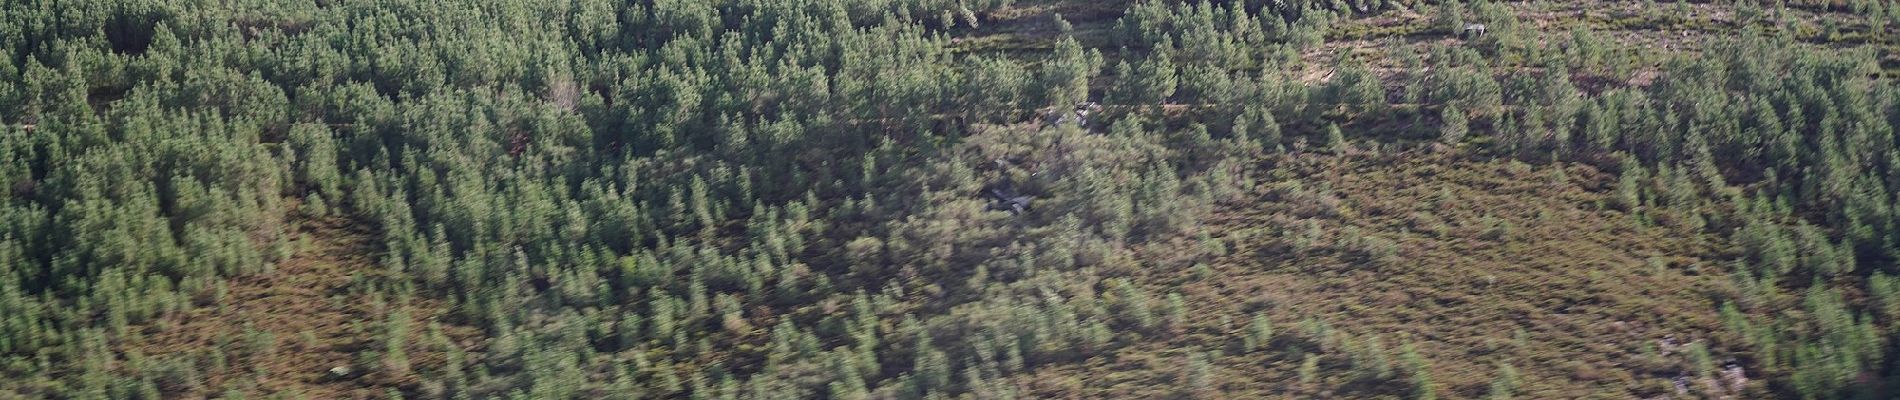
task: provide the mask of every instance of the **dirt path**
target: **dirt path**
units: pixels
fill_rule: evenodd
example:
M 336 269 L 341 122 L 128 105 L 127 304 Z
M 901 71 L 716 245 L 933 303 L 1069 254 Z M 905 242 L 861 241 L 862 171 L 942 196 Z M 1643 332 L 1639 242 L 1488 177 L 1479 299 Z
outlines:
M 193 398 L 233 391 L 317 399 L 378 398 L 391 389 L 412 391 L 420 381 L 416 371 L 439 371 L 446 359 L 443 349 L 429 338 L 431 322 L 442 321 L 442 333 L 463 350 L 474 347 L 479 333 L 475 328 L 447 324 L 448 304 L 442 300 L 417 297 L 404 301 L 377 293 L 359 282 L 392 278 L 375 258 L 383 250 L 372 234 L 343 218 L 315 220 L 297 219 L 293 231 L 302 238 L 296 252 L 273 272 L 229 279 L 221 303 L 200 306 L 161 322 L 142 327 L 144 334 L 123 345 L 156 359 L 193 358 L 204 372 L 198 382 L 159 382 L 167 397 Z M 383 352 L 392 314 L 401 311 L 408 313 L 407 342 L 408 368 L 389 368 L 365 362 L 369 352 Z M 226 366 L 218 369 L 210 354 L 214 348 L 222 350 Z M 330 371 L 338 366 L 352 370 L 345 377 L 334 376 Z

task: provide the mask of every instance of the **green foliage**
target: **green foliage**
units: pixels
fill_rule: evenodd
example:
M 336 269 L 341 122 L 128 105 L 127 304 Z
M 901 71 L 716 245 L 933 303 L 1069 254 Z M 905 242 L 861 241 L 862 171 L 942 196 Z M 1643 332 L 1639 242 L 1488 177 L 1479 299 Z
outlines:
M 1437 6 L 1433 15 L 1432 27 L 1444 33 L 1455 35 L 1462 34 L 1466 25 L 1464 15 L 1466 11 L 1462 3 L 1456 0 L 1452 0 L 1441 3 Z
M 1182 370 L 1182 385 L 1187 396 L 1191 398 L 1209 398 L 1214 397 L 1215 390 L 1213 374 L 1209 359 L 1209 353 L 1194 351 L 1187 354 L 1186 363 Z
M 1246 327 L 1242 337 L 1244 344 L 1244 348 L 1246 352 L 1251 352 L 1262 349 L 1271 344 L 1275 333 L 1272 323 L 1263 315 L 1257 315 L 1253 319 Z
M 1432 400 L 1437 399 L 1437 387 L 1432 377 L 1429 364 L 1417 351 L 1412 343 L 1408 343 L 1402 347 L 1401 356 L 1413 387 L 1413 398 L 1420 400 Z
M 1796 41 L 1872 37 L 1900 8 L 1871 1 L 1793 3 L 1864 19 L 1813 27 L 1740 28 L 1691 56 L 1652 62 L 1606 34 L 1570 26 L 1566 35 L 1542 35 L 1503 2 L 1440 3 L 1423 29 L 1454 33 L 1470 22 L 1488 24 L 1487 36 L 1402 50 L 1420 56 L 1398 72 L 1378 52 L 1337 46 L 1367 32 L 1360 16 L 1425 5 L 1418 1 L 1137 2 L 1034 21 L 1005 20 L 1010 0 L 434 2 L 192 2 L 184 1 L 6 1 L 0 16 L 0 254 L 0 398 L 192 397 L 255 394 L 231 375 L 266 373 L 255 360 L 325 340 L 247 331 L 230 350 L 135 356 L 199 307 L 227 307 L 248 300 L 232 283 L 281 281 L 298 225 L 313 221 L 348 225 L 372 243 L 340 251 L 377 258 L 338 296 L 406 299 L 363 316 L 361 366 L 429 381 L 397 396 L 562 398 L 607 393 L 706 398 L 1011 397 L 1024 370 L 1116 353 L 1132 344 L 1198 334 L 1205 301 L 1136 272 L 1176 271 L 1235 253 L 1203 223 L 1253 193 L 1252 174 L 1308 141 L 1343 157 L 1407 146 L 1386 111 L 1438 110 L 1437 141 L 1470 145 L 1478 155 L 1615 163 L 1609 207 L 1729 241 L 1739 296 L 1723 299 L 1722 322 L 1740 335 L 1775 396 L 1826 398 L 1850 395 L 1860 374 L 1892 373 L 1890 333 L 1900 305 L 1893 261 L 1900 256 L 1900 152 L 1894 152 L 1900 95 L 1873 52 L 1825 49 Z M 1396 369 L 1378 336 L 1357 337 L 1315 324 L 1310 339 L 1331 353 L 1287 357 L 1303 386 L 1323 385 L 1321 360 L 1343 355 L 1361 379 L 1409 383 L 1416 398 L 1440 393 L 1426 359 L 1407 345 Z M 1309 218 L 1277 228 L 1295 257 L 1341 251 L 1382 268 L 1403 268 L 1398 234 L 1331 234 Z M 1041 55 L 962 51 L 953 41 L 1027 24 L 1047 26 Z M 463 356 L 449 339 L 413 340 L 411 307 L 434 307 L 478 336 L 484 357 Z M 1308 346 L 1256 314 L 1237 338 L 1247 357 Z M 1326 187 L 1268 188 L 1312 217 L 1359 216 Z M 1185 357 L 1187 393 L 1208 395 L 1220 360 L 1196 350 Z M 1107 102 L 1086 124 L 1029 124 L 1027 114 Z M 1034 202 L 1022 215 L 989 210 L 984 190 L 1001 186 Z M 1503 399 L 1519 391 L 1519 371 L 1502 364 L 1489 395 Z M 1495 217 L 1478 227 L 1481 237 L 1512 246 L 1515 226 Z M 1706 377 L 1731 348 L 1697 347 L 1691 365 Z M 1746 5 L 1737 15 L 1787 23 Z M 430 345 L 449 355 L 441 362 L 415 352 Z
M 1299 383 L 1310 385 L 1316 383 L 1319 377 L 1319 365 L 1320 357 L 1316 354 L 1306 354 L 1302 360 L 1298 371 Z
M 1508 400 L 1514 398 L 1521 384 L 1520 380 L 1521 378 L 1517 369 L 1508 364 L 1499 363 L 1497 369 L 1497 371 L 1486 394 L 1486 398 L 1492 400 Z
M 1310 101 L 1326 106 L 1330 109 L 1335 107 L 1349 115 L 1376 112 L 1384 109 L 1386 105 L 1386 94 L 1377 77 L 1372 74 L 1363 62 L 1346 55 L 1341 55 L 1339 64 L 1335 66 L 1331 80 L 1322 88 L 1314 93 L 1315 97 Z
M 1461 142 L 1469 132 L 1468 121 L 1466 112 L 1454 103 L 1446 106 L 1441 110 L 1441 124 L 1439 139 L 1444 142 L 1455 144 Z

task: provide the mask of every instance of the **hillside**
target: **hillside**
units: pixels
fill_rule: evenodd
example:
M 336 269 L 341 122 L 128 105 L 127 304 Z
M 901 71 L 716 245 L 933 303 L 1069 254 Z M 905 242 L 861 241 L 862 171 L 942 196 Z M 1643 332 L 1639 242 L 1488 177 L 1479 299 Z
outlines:
M 1216 1 L 940 0 L 352 1 L 0 0 L 0 328 L 0 399 L 373 398 L 1015 399 L 1020 398 L 1886 399 L 1900 388 L 1900 130 L 1900 8 L 1884 1 Z
M 146 335 L 131 335 L 116 352 L 128 354 L 126 370 L 141 370 L 132 354 L 157 358 L 209 359 L 208 364 L 227 364 L 198 375 L 172 375 L 156 382 L 159 390 L 185 397 L 216 396 L 215 389 L 228 385 L 249 386 L 266 393 L 296 393 L 309 398 L 357 398 L 383 396 L 387 387 L 416 387 L 415 369 L 440 370 L 449 359 L 448 352 L 462 352 L 480 332 L 468 327 L 442 324 L 447 306 L 434 299 L 385 298 L 377 287 L 403 281 L 401 274 L 378 267 L 371 257 L 381 252 L 366 233 L 351 226 L 351 221 L 334 218 L 294 219 L 297 237 L 291 255 L 268 273 L 235 278 L 216 290 L 206 304 L 145 326 Z M 379 365 L 367 363 L 380 358 L 375 353 L 403 351 L 404 358 Z
M 1180 348 L 1224 352 L 1211 358 L 1213 386 L 1226 397 L 1358 397 L 1406 390 L 1403 386 L 1343 373 L 1303 380 L 1297 372 L 1307 353 L 1317 355 L 1320 365 L 1360 372 L 1350 346 L 1411 346 L 1426 360 L 1441 396 L 1461 398 L 1484 398 L 1504 365 L 1513 368 L 1521 384 L 1515 392 L 1526 398 L 1649 397 L 1670 395 L 1656 382 L 1690 372 L 1682 355 L 1660 353 L 1656 346 L 1667 338 L 1704 343 L 1730 355 L 1736 351 L 1709 299 L 1733 288 L 1712 257 L 1721 243 L 1704 243 L 1691 228 L 1651 225 L 1628 213 L 1607 208 L 1615 181 L 1590 166 L 1570 164 L 1536 166 L 1508 161 L 1479 161 L 1446 152 L 1355 156 L 1299 155 L 1276 161 L 1254 203 L 1218 213 L 1210 229 L 1225 254 L 1186 270 L 1143 270 L 1133 278 L 1159 290 L 1181 293 L 1190 315 L 1178 336 L 1143 342 L 1080 365 L 1052 367 L 1024 378 L 1037 397 L 1169 397 L 1173 373 L 1183 364 Z M 1283 333 L 1246 350 L 1244 342 L 1258 316 Z M 1320 321 L 1330 333 L 1306 332 Z

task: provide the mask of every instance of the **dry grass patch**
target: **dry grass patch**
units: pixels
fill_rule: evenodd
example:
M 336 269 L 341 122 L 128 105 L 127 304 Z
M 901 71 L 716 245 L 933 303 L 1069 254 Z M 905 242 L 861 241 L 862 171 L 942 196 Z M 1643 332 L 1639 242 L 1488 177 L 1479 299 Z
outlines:
M 1156 293 L 1181 293 L 1189 303 L 1188 326 L 1180 335 L 1131 343 L 1113 353 L 1071 365 L 1046 366 L 1018 381 L 1035 396 L 1064 398 L 1169 397 L 1184 393 L 1177 376 L 1191 347 L 1221 353 L 1212 360 L 1213 385 L 1226 398 L 1406 396 L 1414 390 L 1400 349 L 1410 343 L 1424 359 L 1440 398 L 1477 398 L 1487 395 L 1501 365 L 1511 365 L 1520 373 L 1518 398 L 1632 398 L 1667 394 L 1670 379 L 1688 368 L 1685 354 L 1657 349 L 1664 336 L 1706 344 L 1720 358 L 1727 343 L 1710 296 L 1729 290 L 1726 276 L 1706 256 L 1716 241 L 1683 228 L 1646 225 L 1630 215 L 1602 207 L 1615 176 L 1578 164 L 1528 165 L 1511 161 L 1477 161 L 1449 153 L 1386 156 L 1295 155 L 1275 160 L 1256 203 L 1236 205 L 1208 223 L 1215 238 L 1227 251 L 1200 269 L 1154 268 L 1135 278 Z M 1240 348 L 1251 318 L 1264 314 L 1277 329 L 1271 344 L 1250 352 Z M 1379 378 L 1365 372 L 1381 358 L 1392 371 Z M 1314 356 L 1311 376 L 1301 374 L 1309 354 Z
M 303 238 L 297 253 L 268 273 L 229 279 L 220 299 L 133 330 L 115 354 L 137 353 L 154 360 L 190 360 L 201 372 L 200 386 L 160 386 L 169 395 L 192 397 L 223 394 L 228 390 L 315 399 L 376 398 L 393 389 L 414 393 L 422 382 L 416 371 L 438 371 L 448 362 L 444 350 L 427 339 L 433 323 L 441 323 L 441 333 L 462 351 L 478 348 L 481 334 L 476 328 L 447 323 L 449 307 L 445 300 L 422 298 L 400 299 L 386 298 L 364 283 L 371 281 L 393 282 L 404 278 L 382 268 L 374 257 L 382 251 L 370 233 L 342 218 L 295 220 L 296 230 Z M 406 366 L 364 365 L 367 353 L 384 351 L 387 346 L 382 339 L 394 313 L 407 312 Z M 351 370 L 342 377 L 334 376 L 330 370 L 339 366 Z

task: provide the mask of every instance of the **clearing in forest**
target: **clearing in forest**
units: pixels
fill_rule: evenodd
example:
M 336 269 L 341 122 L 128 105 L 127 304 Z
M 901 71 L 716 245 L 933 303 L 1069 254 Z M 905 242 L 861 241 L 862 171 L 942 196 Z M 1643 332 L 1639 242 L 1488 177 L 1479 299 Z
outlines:
M 155 360 L 181 360 L 200 368 L 201 378 L 180 377 L 179 382 L 157 382 L 167 394 L 212 395 L 230 392 L 257 393 L 314 399 L 381 398 L 391 389 L 414 393 L 418 388 L 417 370 L 439 370 L 448 359 L 440 338 L 447 338 L 458 353 L 473 348 L 480 333 L 476 328 L 447 324 L 448 304 L 440 299 L 386 297 L 376 283 L 401 279 L 374 259 L 382 250 L 362 225 L 343 218 L 293 218 L 298 239 L 295 253 L 271 272 L 229 279 L 213 304 L 200 306 L 139 329 L 143 335 L 132 335 L 124 345 Z M 403 357 L 386 357 L 392 348 L 387 338 L 400 334 Z
M 1486 397 L 1505 364 L 1518 371 L 1516 394 L 1522 398 L 1643 397 L 1668 394 L 1672 378 L 1688 373 L 1688 347 L 1699 342 L 1723 355 L 1726 339 L 1710 295 L 1728 289 L 1728 278 L 1708 257 L 1717 246 L 1689 228 L 1654 222 L 1610 206 L 1616 180 L 1612 175 L 1580 164 L 1529 165 L 1513 161 L 1482 161 L 1448 153 L 1375 156 L 1300 155 L 1277 158 L 1254 201 L 1231 206 L 1208 225 L 1214 241 L 1224 245 L 1226 255 L 1191 269 L 1153 268 L 1139 279 L 1154 293 L 1181 293 L 1189 310 L 1183 335 L 1133 344 L 1111 354 L 1072 364 L 1047 366 L 1021 380 L 1035 398 L 1163 397 L 1181 395 L 1190 348 L 1208 352 L 1213 392 L 1232 398 L 1295 397 L 1361 397 L 1414 392 L 1401 349 L 1409 343 L 1428 365 L 1435 393 L 1445 398 Z M 1277 328 L 1272 344 L 1253 351 L 1236 350 L 1254 316 L 1264 316 Z M 1308 377 L 1300 372 L 1309 354 L 1315 357 Z

